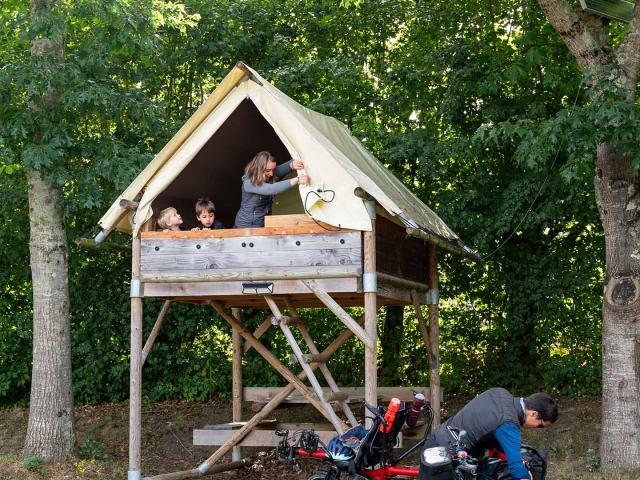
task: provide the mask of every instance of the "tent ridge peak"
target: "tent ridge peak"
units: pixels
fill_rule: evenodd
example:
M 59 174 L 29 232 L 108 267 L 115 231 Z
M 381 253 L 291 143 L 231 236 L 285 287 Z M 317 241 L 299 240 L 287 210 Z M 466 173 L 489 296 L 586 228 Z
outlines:
M 371 197 L 390 214 L 399 218 L 417 236 L 437 244 L 449 251 L 473 257 L 473 253 L 446 224 L 443 220 L 396 177 L 358 140 L 343 122 L 327 115 L 308 109 L 278 89 L 242 61 L 238 61 L 210 95 L 128 187 L 99 221 L 104 234 L 99 236 L 101 240 L 113 230 L 136 233 L 140 227 L 153 213 L 151 205 L 175 180 L 194 159 L 200 158 L 198 169 L 212 168 L 201 159 L 219 157 L 215 145 L 225 146 L 221 151 L 237 164 L 249 154 L 248 149 L 264 150 L 267 145 L 280 150 L 280 155 L 294 154 L 307 163 L 307 172 L 314 183 L 311 187 L 326 186 L 339 201 L 316 202 L 308 208 L 313 210 L 313 217 L 331 225 L 365 231 L 371 231 L 371 221 L 363 203 L 354 193 L 356 188 Z M 134 200 L 146 189 L 146 193 L 141 197 L 137 221 L 134 225 L 130 223 L 127 210 L 118 205 L 121 199 Z M 227 186 L 226 178 L 240 172 L 239 167 L 233 166 L 220 173 L 210 170 L 202 171 L 200 175 L 210 172 L 210 185 L 220 182 Z M 241 148 L 236 148 L 230 139 L 236 138 L 228 130 L 209 145 L 232 114 L 236 116 L 232 123 L 226 124 L 235 131 L 245 131 L 240 138 Z M 172 192 L 159 204 L 159 208 L 169 202 L 188 202 L 185 192 L 177 196 Z M 230 217 L 236 204 L 223 204 L 222 218 Z M 307 210 L 305 195 L 310 190 L 300 189 L 303 206 Z M 195 183 L 202 192 L 209 188 L 200 181 Z M 235 193 L 222 198 L 235 198 Z M 215 175 L 224 175 L 225 181 Z M 259 114 L 262 121 L 255 120 Z M 183 180 L 180 185 L 189 185 Z

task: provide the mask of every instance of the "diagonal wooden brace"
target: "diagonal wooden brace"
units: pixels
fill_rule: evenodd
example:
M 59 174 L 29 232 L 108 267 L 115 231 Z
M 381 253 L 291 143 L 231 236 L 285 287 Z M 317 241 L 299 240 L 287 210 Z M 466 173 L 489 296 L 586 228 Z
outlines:
M 142 356 L 141 363 L 143 366 L 145 362 L 157 336 L 172 302 L 171 300 L 166 300 L 163 305 L 161 310 L 149 336 L 146 341 L 144 347 L 142 351 Z
M 261 338 L 262 335 L 270 328 L 272 324 L 272 319 L 271 315 L 264 320 L 262 324 L 259 325 L 253 333 L 253 336 L 257 339 Z M 247 343 L 245 343 L 243 347 L 243 353 L 246 354 L 249 350 L 253 347 Z
M 319 354 L 319 351 L 313 340 L 305 323 L 303 322 L 298 322 L 297 326 L 300 333 L 308 347 L 311 354 Z M 330 389 L 334 392 L 340 392 L 339 388 L 332 375 L 325 363 L 321 363 L 319 367 Z M 339 401 L 339 403 L 347 418 L 350 424 L 354 427 L 358 425 L 357 420 L 353 414 L 346 400 Z M 285 297 L 285 302 L 291 313 L 292 317 L 300 318 L 297 310 L 288 297 Z
M 252 333 L 218 302 L 212 300 L 210 304 L 232 327 L 237 328 L 240 335 L 244 338 L 246 342 L 252 344 L 253 348 L 271 365 L 301 393 L 319 412 L 324 414 L 328 421 L 332 423 L 332 419 L 324 411 L 324 406 L 314 396 L 307 386 L 301 381 L 287 368 L 260 342 L 252 335 Z
M 277 321 L 281 329 L 292 349 L 314 390 L 320 402 L 324 408 L 325 416 L 331 417 L 331 423 L 339 434 L 345 433 L 343 424 L 334 411 L 329 403 L 325 400 L 322 388 L 315 375 L 307 363 L 301 350 L 296 340 L 286 322 L 281 321 L 282 315 L 279 308 L 273 298 L 268 295 L 264 295 L 264 298 L 272 312 L 274 316 L 274 320 Z
M 375 349 L 376 345 L 374 341 L 356 321 L 327 293 L 319 287 L 319 285 L 313 280 L 301 280 L 318 298 L 321 302 L 335 314 L 345 325 L 348 328 L 370 349 Z
M 201 466 L 203 470 L 210 467 L 227 453 L 249 433 L 253 427 L 265 418 L 295 390 L 295 386 L 291 383 L 286 386 L 274 397 L 250 420 L 242 427 L 223 445 L 218 448 Z M 323 356 L 329 357 L 335 353 L 354 333 L 350 330 L 346 329 L 320 354 Z M 297 378 L 302 381 L 306 380 L 306 373 L 303 371 L 298 374 Z M 313 362 L 309 365 L 313 371 L 319 367 L 319 362 Z M 359 318 L 359 323 L 364 322 L 363 318 Z

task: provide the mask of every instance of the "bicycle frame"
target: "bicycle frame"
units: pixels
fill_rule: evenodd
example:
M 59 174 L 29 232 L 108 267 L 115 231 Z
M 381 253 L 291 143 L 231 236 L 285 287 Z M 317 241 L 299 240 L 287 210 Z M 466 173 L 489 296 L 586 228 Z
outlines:
M 360 465 L 363 448 L 356 457 L 357 474 L 371 480 L 387 480 L 399 476 L 417 478 L 419 473 L 419 467 L 413 467 L 399 466 L 398 464 L 418 449 L 422 447 L 430 431 L 432 414 L 428 403 L 424 408 L 425 415 L 429 418 L 429 424 L 423 438 L 409 449 L 397 458 L 393 458 L 387 448 L 389 443 L 385 443 L 380 447 L 383 451 L 379 466 L 375 468 Z M 299 441 L 294 445 L 288 445 L 288 431 L 281 431 L 278 435 L 284 437 L 279 446 L 279 453 L 283 459 L 293 460 L 297 458 L 319 460 L 327 463 L 338 472 L 346 472 L 347 468 L 334 460 L 324 449 L 318 449 L 318 443 L 308 442 L 312 445 Z M 374 438 L 378 433 L 381 425 L 387 424 L 377 408 L 364 403 L 365 407 L 375 415 L 373 424 L 363 439 L 363 445 L 370 445 Z M 385 436 L 383 442 L 388 441 Z
M 397 476 L 401 476 L 417 478 L 419 473 L 419 468 L 406 467 L 396 466 L 386 466 L 381 468 L 370 470 L 364 470 L 363 472 L 366 477 L 373 480 L 386 480 L 392 477 Z
M 385 480 L 395 476 L 401 476 L 418 478 L 419 468 L 405 467 L 393 465 L 388 465 L 383 467 L 375 469 L 363 469 L 361 473 L 367 478 L 374 480 Z M 304 458 L 311 458 L 331 462 L 329 457 L 323 450 L 317 450 L 312 452 L 308 452 L 302 448 L 298 448 L 295 453 L 297 457 Z M 421 445 L 424 442 L 420 442 Z

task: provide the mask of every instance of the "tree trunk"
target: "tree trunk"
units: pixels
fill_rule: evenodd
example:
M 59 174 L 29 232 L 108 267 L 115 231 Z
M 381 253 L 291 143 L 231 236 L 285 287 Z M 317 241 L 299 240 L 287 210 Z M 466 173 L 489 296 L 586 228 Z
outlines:
M 24 453 L 25 457 L 37 456 L 47 460 L 54 460 L 73 451 L 75 445 L 70 336 L 67 243 L 65 228 L 59 204 L 59 191 L 48 182 L 43 180 L 38 172 L 32 170 L 27 172 L 27 179 L 30 186 L 29 195 L 30 229 L 30 259 L 32 274 L 33 302 L 33 360 L 29 417 Z
M 606 246 L 606 264 L 605 291 L 603 305 L 603 331 L 602 342 L 603 364 L 603 420 L 600 452 L 603 468 L 640 468 L 640 375 L 640 257 L 639 253 L 640 229 L 640 183 L 634 176 L 630 158 L 621 158 L 612 147 L 601 145 L 598 149 L 595 180 L 595 189 L 597 202 L 604 230 Z
M 59 204 L 60 196 L 58 189 L 34 170 L 27 170 L 27 180 L 29 184 L 30 248 L 30 262 L 32 273 L 33 307 L 33 356 L 29 418 L 24 450 L 25 457 L 36 456 L 52 462 L 74 451 L 75 446 L 74 413 L 71 360 L 68 278 L 68 247 L 62 212 Z M 37 37 L 32 40 L 32 55 L 44 58 L 42 75 L 52 74 L 63 61 L 63 44 L 61 38 L 49 38 Z M 34 23 L 46 21 L 57 4 L 57 0 L 31 0 L 31 18 Z M 59 101 L 60 90 L 54 86 L 41 98 L 29 98 L 29 106 L 35 111 L 56 108 Z M 40 143 L 42 134 L 38 130 L 33 142 Z
M 606 264 L 603 316 L 602 350 L 603 354 L 603 414 L 600 452 L 603 467 L 607 469 L 640 469 L 640 353 L 640 182 L 630 159 L 620 155 L 614 145 L 597 145 L 596 175 L 594 180 L 596 199 L 605 236 Z M 583 11 L 577 1 L 572 9 L 565 0 L 538 0 L 541 8 L 583 71 L 595 73 L 604 67 L 607 76 L 590 84 L 594 100 L 603 96 L 598 81 L 613 82 L 625 90 L 625 99 L 633 104 L 635 100 L 640 59 L 640 2 L 635 2 L 633 16 L 623 37 L 614 50 L 609 29 L 609 21 Z

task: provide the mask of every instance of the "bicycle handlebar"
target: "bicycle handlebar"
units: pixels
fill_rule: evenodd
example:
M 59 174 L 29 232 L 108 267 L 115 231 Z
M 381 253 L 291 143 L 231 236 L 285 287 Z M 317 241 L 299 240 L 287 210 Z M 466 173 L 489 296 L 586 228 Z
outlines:
M 377 420 L 379 420 L 382 424 L 386 426 L 387 422 L 384 418 L 380 413 L 379 408 L 372 405 L 365 401 L 363 401 L 363 404 L 367 410 L 373 414 Z

